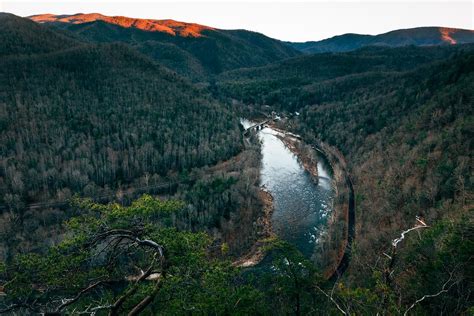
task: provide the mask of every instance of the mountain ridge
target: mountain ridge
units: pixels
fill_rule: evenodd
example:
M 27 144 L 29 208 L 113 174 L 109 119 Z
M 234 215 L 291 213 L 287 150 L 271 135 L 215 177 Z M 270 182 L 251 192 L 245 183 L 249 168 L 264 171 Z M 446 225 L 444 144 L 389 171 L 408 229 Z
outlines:
M 214 28 L 194 23 L 190 23 L 182 22 L 171 19 L 158 20 L 154 19 L 133 18 L 122 16 L 108 16 L 98 13 L 90 13 L 88 14 L 78 13 L 71 15 L 65 15 L 43 14 L 28 16 L 29 19 L 39 23 L 59 23 L 80 24 L 98 21 L 102 21 L 126 28 L 134 28 L 151 32 L 163 32 L 174 36 L 191 37 L 198 37 L 202 36 L 202 30 L 214 30 Z
M 349 33 L 344 34 L 318 41 L 296 42 L 286 42 L 292 47 L 304 53 L 341 52 L 352 51 L 367 46 L 381 46 L 396 47 L 413 45 L 417 46 L 450 45 L 470 43 L 474 42 L 474 30 L 463 29 L 437 26 L 429 26 L 427 27 L 422 27 L 393 30 L 382 34 L 372 35 Z
M 193 23 L 188 23 L 171 20 L 151 20 L 122 17 L 108 17 L 104 15 L 94 13 L 92 14 L 58 15 L 42 14 L 29 17 L 29 19 L 41 24 L 71 32 L 86 42 L 106 43 L 111 42 L 122 42 L 130 45 L 142 53 L 181 75 L 185 76 L 194 81 L 207 81 L 215 75 L 221 72 L 244 67 L 256 67 L 299 55 L 300 52 L 281 41 L 271 38 L 259 33 L 243 30 L 223 30 Z

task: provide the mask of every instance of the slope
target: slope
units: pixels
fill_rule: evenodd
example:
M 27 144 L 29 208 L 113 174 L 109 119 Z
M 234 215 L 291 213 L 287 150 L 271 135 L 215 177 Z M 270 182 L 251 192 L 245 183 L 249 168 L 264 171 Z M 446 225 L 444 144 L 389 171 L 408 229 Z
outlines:
M 142 177 L 157 179 L 171 173 L 211 164 L 234 155 L 241 145 L 237 119 L 208 95 L 134 50 L 120 44 L 90 45 L 80 44 L 66 49 L 55 40 L 64 37 L 45 27 L 12 16 L 1 22 L 10 24 L 25 23 L 31 26 L 31 32 L 2 33 L 11 43 L 28 43 L 30 37 L 43 39 L 22 49 L 26 52 L 42 52 L 29 55 L 18 55 L 18 48 L 1 47 L 5 55 L 0 62 L 0 115 L 1 139 L 0 152 L 3 169 L 0 173 L 1 204 L 13 209 L 19 209 L 31 202 L 67 197 L 74 193 L 93 195 L 128 184 L 143 181 Z
M 43 27 L 31 21 L 16 16 L 12 14 L 0 12 L 0 23 L 1 27 L 0 32 L 0 56 L 28 54 L 46 53 L 79 45 L 79 42 L 65 35 Z

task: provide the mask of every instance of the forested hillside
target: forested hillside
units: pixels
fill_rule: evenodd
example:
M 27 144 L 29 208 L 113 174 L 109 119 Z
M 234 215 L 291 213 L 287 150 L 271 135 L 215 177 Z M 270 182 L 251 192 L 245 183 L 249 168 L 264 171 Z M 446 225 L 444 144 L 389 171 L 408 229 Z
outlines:
M 8 15 L 2 15 L 1 37 L 16 45 L 10 54 L 5 50 L 0 63 L 0 153 L 2 165 L 0 173 L 0 202 L 2 210 L 18 216 L 33 203 L 64 201 L 76 194 L 93 197 L 109 196 L 113 198 L 120 191 L 168 181 L 169 177 L 193 168 L 216 164 L 233 156 L 243 149 L 237 118 L 207 94 L 132 49 L 120 44 L 88 45 L 67 38 L 31 21 Z M 56 212 L 41 215 L 45 224 Z M 30 37 L 39 39 L 32 47 L 28 45 Z M 65 46 L 59 46 L 54 41 L 58 38 L 64 40 Z M 6 217 L 4 223 L 8 227 Z
M 364 87 L 394 74 L 415 69 L 421 65 L 448 58 L 459 52 L 473 49 L 471 45 L 461 45 L 446 47 L 420 47 L 386 48 L 368 47 L 355 52 L 315 54 L 293 58 L 263 67 L 242 69 L 226 72 L 220 75 L 216 85 L 223 94 L 250 104 L 267 104 L 283 110 L 293 111 L 310 104 L 319 103 L 328 98 L 335 98 L 339 97 L 332 91 L 336 88 L 343 85 L 342 89 L 349 90 L 355 87 Z
M 60 33 L 35 24 L 25 19 L 18 18 L 11 14 L 0 12 L 0 21 L 2 28 L 0 32 L 0 40 L 2 44 L 0 47 L 0 55 L 3 58 L 9 55 L 19 55 L 28 54 L 47 53 L 76 46 L 80 43 Z
M 76 34 L 83 40 L 102 43 L 120 42 L 129 44 L 136 49 L 171 69 L 194 80 L 203 81 L 220 72 L 238 68 L 259 66 L 301 54 L 298 51 L 277 40 L 265 36 L 259 33 L 242 30 L 222 30 L 200 25 L 167 20 L 154 20 L 136 19 L 124 17 L 111 17 L 95 14 L 78 14 L 71 16 L 40 15 L 29 17 L 34 21 L 47 24 L 55 28 L 66 29 Z
M 126 47 L 118 45 L 91 46 L 83 45 L 79 47 L 33 56 L 6 55 L 2 60 L 1 71 L 2 101 L 2 155 L 4 159 L 4 169 L 9 181 L 3 180 L 2 195 L 7 202 L 6 194 L 10 193 L 13 200 L 24 203 L 54 197 L 66 188 L 76 192 L 87 190 L 91 193 L 106 185 L 114 187 L 121 183 L 129 183 L 145 173 L 163 176 L 170 172 L 211 164 L 234 155 L 240 146 L 236 119 L 206 95 L 172 74 Z M 3 28 L 2 33 L 9 31 Z
M 450 238 L 464 238 L 472 235 L 473 152 L 474 84 L 474 55 L 472 51 L 433 65 L 426 66 L 403 74 L 385 78 L 375 83 L 352 89 L 344 89 L 344 85 L 335 85 L 334 99 L 304 108 L 297 129 L 308 137 L 317 137 L 337 146 L 345 154 L 353 174 L 357 199 L 357 240 L 348 278 L 359 284 L 373 271 L 373 266 L 383 253 L 392 238 L 402 231 L 414 225 L 416 215 L 434 227 L 423 234 L 418 242 L 413 240 L 405 251 L 409 253 L 400 262 L 391 277 L 398 291 L 409 291 L 413 293 L 433 292 L 454 275 L 457 279 L 452 291 L 426 306 L 428 313 L 437 313 L 441 311 L 461 313 L 464 308 L 451 302 L 456 298 L 469 302 L 472 298 L 467 289 L 472 285 L 472 251 L 468 243 L 446 244 Z
M 225 73 L 220 84 L 222 94 L 253 103 L 254 107 L 264 109 L 262 103 L 284 111 L 297 111 L 301 114 L 288 120 L 287 127 L 302 135 L 310 144 L 317 138 L 338 148 L 345 156 L 353 180 L 356 197 L 356 235 L 350 267 L 344 279 L 349 292 L 356 287 L 367 288 L 377 293 L 381 276 L 386 292 L 386 300 L 400 300 L 407 303 L 425 295 L 443 290 L 443 295 L 421 306 L 427 314 L 447 313 L 460 314 L 472 303 L 472 228 L 472 195 L 474 191 L 472 175 L 474 87 L 474 53 L 471 46 L 455 48 L 436 48 L 366 49 L 347 54 L 315 55 L 283 62 L 272 66 Z M 417 217 L 431 227 L 409 237 L 406 245 L 396 254 L 390 250 L 391 243 L 401 232 L 419 224 Z M 366 296 L 361 306 L 370 306 Z M 386 311 L 389 305 L 382 305 Z

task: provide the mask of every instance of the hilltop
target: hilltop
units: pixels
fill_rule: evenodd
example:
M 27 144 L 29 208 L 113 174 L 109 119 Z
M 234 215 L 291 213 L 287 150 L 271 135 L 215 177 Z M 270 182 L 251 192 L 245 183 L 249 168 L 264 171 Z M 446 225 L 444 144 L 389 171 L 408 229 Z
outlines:
M 187 23 L 175 21 L 170 19 L 164 20 L 144 19 L 132 18 L 121 16 L 107 16 L 96 13 L 89 14 L 59 15 L 47 14 L 35 15 L 28 17 L 32 20 L 39 23 L 57 23 L 80 24 L 98 21 L 103 21 L 107 23 L 117 25 L 126 28 L 133 28 L 145 31 L 154 32 L 161 32 L 176 36 L 187 37 L 201 37 L 204 30 L 213 30 L 213 28 L 193 23 Z

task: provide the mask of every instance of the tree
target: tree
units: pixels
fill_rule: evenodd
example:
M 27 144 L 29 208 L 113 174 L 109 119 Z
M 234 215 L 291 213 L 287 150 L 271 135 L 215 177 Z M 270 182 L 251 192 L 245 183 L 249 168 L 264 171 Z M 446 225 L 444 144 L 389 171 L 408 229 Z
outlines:
M 270 304 L 274 305 L 279 314 L 284 314 L 305 315 L 311 313 L 322 312 L 321 303 L 324 300 L 320 292 L 316 291 L 316 287 L 325 286 L 325 283 L 312 262 L 308 260 L 292 245 L 280 240 L 276 240 L 269 245 L 268 250 L 272 252 L 269 255 L 273 260 L 268 272 L 263 276 L 264 284 L 266 288 L 266 294 L 269 300 Z
M 17 310 L 25 312 L 58 313 L 64 312 L 71 313 L 76 312 L 95 313 L 101 311 L 113 315 L 124 314 L 135 315 L 146 309 L 154 313 L 167 314 L 183 313 L 187 310 L 205 313 L 226 311 L 230 313 L 257 311 L 258 290 L 233 282 L 237 271 L 228 264 L 208 257 L 208 249 L 211 239 L 205 234 L 178 230 L 166 224 L 166 219 L 183 208 L 183 202 L 173 200 L 163 201 L 145 195 L 126 208 L 117 204 L 101 205 L 87 200 L 77 200 L 76 204 L 83 214 L 68 221 L 68 237 L 58 245 L 50 249 L 46 255 L 28 254 L 17 256 L 13 262 L 3 268 L 2 275 L 4 291 L 2 312 Z

